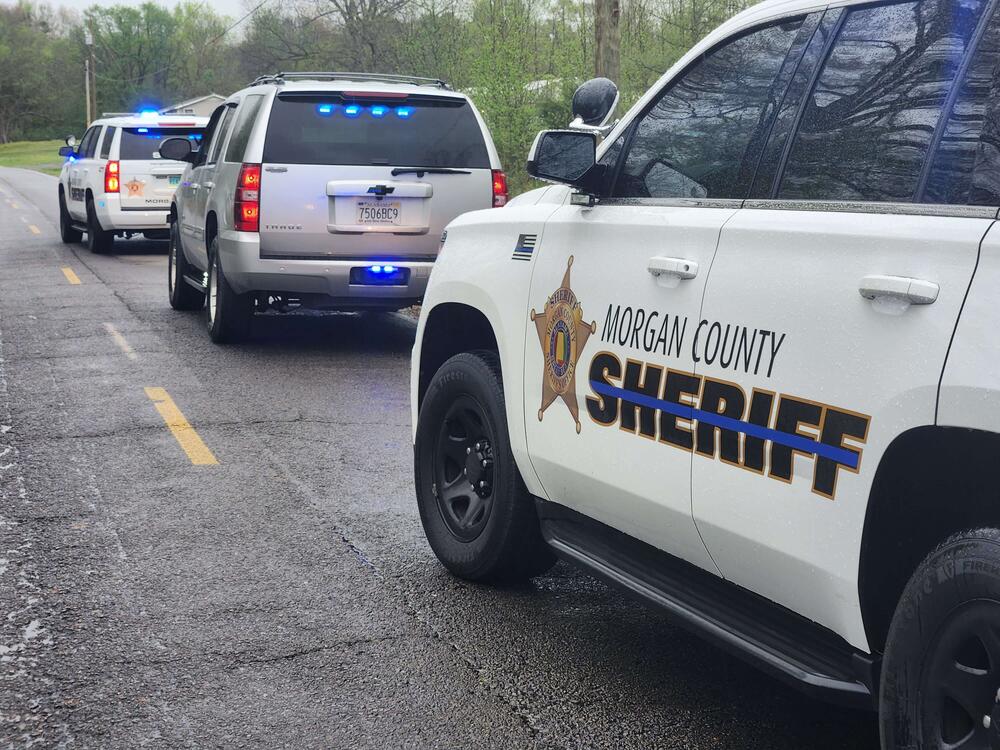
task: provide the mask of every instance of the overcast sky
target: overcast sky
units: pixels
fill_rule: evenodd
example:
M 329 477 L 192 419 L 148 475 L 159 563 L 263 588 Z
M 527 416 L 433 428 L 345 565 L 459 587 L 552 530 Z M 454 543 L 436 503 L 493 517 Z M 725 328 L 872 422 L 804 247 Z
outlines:
M 93 5 L 106 6 L 123 4 L 137 6 L 142 4 L 143 0 L 48 0 L 53 7 L 63 6 L 80 12 Z M 245 7 L 245 0 L 210 0 L 210 6 L 218 13 L 229 16 L 235 21 L 239 18 L 250 8 L 257 3 Z M 157 4 L 170 8 L 174 7 L 181 0 L 156 0 Z

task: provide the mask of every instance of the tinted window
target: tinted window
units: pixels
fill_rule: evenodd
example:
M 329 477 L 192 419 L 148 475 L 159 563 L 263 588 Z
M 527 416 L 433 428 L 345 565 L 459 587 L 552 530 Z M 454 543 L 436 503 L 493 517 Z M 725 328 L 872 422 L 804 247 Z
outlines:
M 225 161 L 232 162 L 242 162 L 251 131 L 264 100 L 263 95 L 251 95 L 244 99 L 226 151 Z
M 122 129 L 119 151 L 119 160 L 145 160 L 160 159 L 158 152 L 161 143 L 168 138 L 179 137 L 186 137 L 192 141 L 193 146 L 200 142 L 203 136 L 203 128 L 187 127 L 159 128 L 155 127 L 130 127 Z
M 776 85 L 778 74 L 802 24 L 801 19 L 754 31 L 726 44 L 710 53 L 682 76 L 638 122 L 615 193 L 619 196 L 666 198 L 728 198 L 745 196 L 752 173 L 741 169 L 750 143 L 758 129 L 780 99 L 782 86 Z
M 81 158 L 93 157 L 94 153 L 95 142 L 101 126 L 97 126 L 89 129 L 85 134 L 81 142 L 80 147 L 78 152 Z
M 977 47 L 942 132 L 925 188 L 924 200 L 932 203 L 1000 205 L 1000 81 L 997 69 L 1000 62 L 1000 23 L 995 15 Z
M 843 200 L 908 201 L 914 198 L 921 170 L 942 108 L 982 9 L 980 0 L 927 0 L 850 10 L 805 108 L 783 175 L 778 195 L 783 198 Z
M 215 163 L 218 159 L 221 152 L 222 145 L 225 141 L 234 118 L 236 105 L 227 107 L 223 117 L 210 144 L 207 159 L 208 163 Z
M 199 151 L 197 165 L 204 164 L 208 153 L 208 149 L 212 142 L 220 121 L 223 115 L 228 109 L 224 104 L 215 109 L 210 117 L 205 129 Z
M 109 157 L 112 142 L 117 128 L 115 127 L 108 127 L 105 131 L 101 144 L 100 151 L 100 158 L 104 159 Z
M 490 163 L 483 136 L 471 107 L 461 98 L 444 100 L 408 98 L 405 102 L 395 101 L 358 103 L 318 98 L 285 98 L 278 96 L 273 103 L 267 131 L 263 158 L 264 162 L 343 165 L 380 165 L 473 168 L 489 169 Z

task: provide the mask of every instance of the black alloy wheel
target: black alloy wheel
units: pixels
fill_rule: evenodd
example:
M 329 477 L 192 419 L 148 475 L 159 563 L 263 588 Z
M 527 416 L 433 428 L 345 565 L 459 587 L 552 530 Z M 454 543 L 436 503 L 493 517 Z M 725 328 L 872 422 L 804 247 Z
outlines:
M 495 440 L 482 406 L 467 394 L 456 399 L 449 407 L 441 424 L 433 459 L 434 473 L 434 493 L 442 518 L 455 538 L 468 542 L 478 537 L 485 527 L 492 511 L 495 482 L 493 448 Z
M 923 736 L 933 744 L 929 747 L 959 750 L 1000 750 L 1000 602 L 982 599 L 965 603 L 952 613 L 941 627 L 931 650 L 922 681 L 921 692 L 924 698 L 923 717 Z

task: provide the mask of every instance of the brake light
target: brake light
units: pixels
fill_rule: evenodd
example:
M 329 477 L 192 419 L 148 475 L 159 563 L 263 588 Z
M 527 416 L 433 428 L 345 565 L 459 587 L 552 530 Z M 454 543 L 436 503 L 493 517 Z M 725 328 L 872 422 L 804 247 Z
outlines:
M 105 176 L 104 183 L 105 193 L 120 193 L 120 186 L 119 161 L 112 160 L 107 162 L 105 169 Z
M 506 175 L 502 170 L 492 170 L 493 207 L 501 207 L 505 206 L 508 200 L 508 187 Z
M 261 164 L 245 164 L 241 166 L 238 182 L 235 193 L 234 208 L 234 221 L 235 229 L 239 231 L 254 232 L 259 232 L 260 187 L 261 179 Z

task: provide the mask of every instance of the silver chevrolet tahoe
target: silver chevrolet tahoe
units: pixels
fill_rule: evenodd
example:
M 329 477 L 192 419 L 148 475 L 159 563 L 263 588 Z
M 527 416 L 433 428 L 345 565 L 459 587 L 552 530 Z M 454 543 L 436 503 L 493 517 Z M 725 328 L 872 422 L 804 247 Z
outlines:
M 421 301 L 447 223 L 469 210 L 503 206 L 507 200 L 506 179 L 488 129 L 470 99 L 437 80 L 359 73 L 281 73 L 260 78 L 231 97 L 212 114 L 201 147 L 195 150 L 188 139 L 171 139 L 161 146 L 163 157 L 188 162 L 172 204 L 168 283 L 170 306 L 181 311 L 205 308 L 211 340 L 220 343 L 242 339 L 248 333 L 255 313 L 308 307 L 339 310 L 400 309 Z

